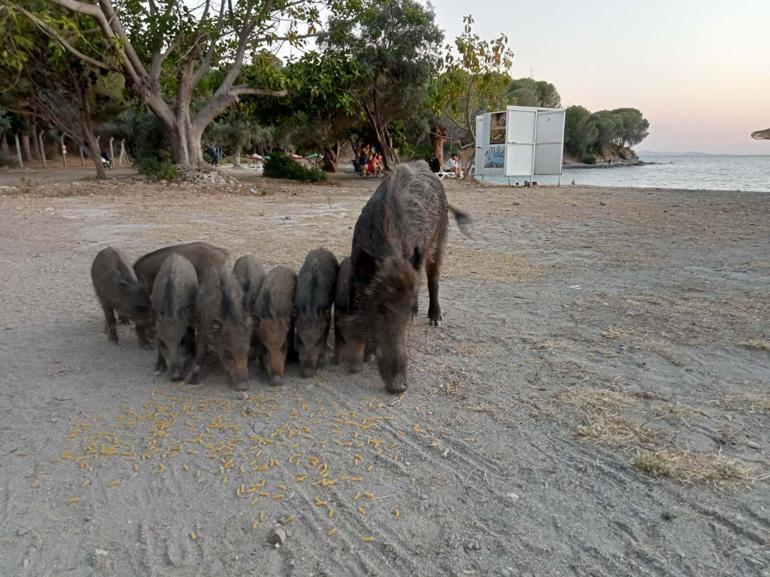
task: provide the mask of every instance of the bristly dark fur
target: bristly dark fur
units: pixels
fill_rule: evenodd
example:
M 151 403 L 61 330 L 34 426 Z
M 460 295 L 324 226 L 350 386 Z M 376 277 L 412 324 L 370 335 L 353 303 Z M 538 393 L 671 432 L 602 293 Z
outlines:
M 298 314 L 320 314 L 330 310 L 334 301 L 339 264 L 333 253 L 326 249 L 320 248 L 310 252 L 307 256 L 297 278 L 297 289 L 295 302 Z
M 294 313 L 294 305 L 296 290 L 296 275 L 290 268 L 278 266 L 270 270 L 262 284 L 252 312 L 255 317 L 268 320 L 292 317 Z
M 439 325 L 442 317 L 439 301 L 439 275 L 448 224 L 449 207 L 442 183 L 424 162 L 398 165 L 383 181 L 364 207 L 356 224 L 351 253 L 350 300 L 358 329 L 376 342 L 379 369 L 389 391 L 403 391 L 406 387 L 407 352 L 404 340 L 405 328 L 416 308 L 419 273 L 425 268 L 427 278 L 430 302 L 428 313 L 431 324 Z M 458 225 L 465 234 L 471 217 L 461 211 L 451 208 Z

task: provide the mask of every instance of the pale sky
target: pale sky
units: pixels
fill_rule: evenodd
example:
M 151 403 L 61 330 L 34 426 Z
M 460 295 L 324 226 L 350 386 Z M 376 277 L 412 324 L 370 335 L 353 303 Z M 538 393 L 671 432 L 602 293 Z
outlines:
M 638 148 L 642 150 L 681 152 L 690 151 L 745 154 L 770 154 L 770 141 L 752 141 L 750 132 L 770 127 L 770 0 L 658 0 L 624 1 L 594 0 L 587 2 L 556 0 L 539 2 L 508 0 L 433 0 L 437 21 L 449 41 L 462 31 L 462 17 L 470 13 L 475 17 L 475 29 L 484 39 L 507 33 L 514 54 L 513 77 L 530 76 L 555 83 L 565 107 L 577 103 L 593 111 L 628 106 L 640 109 L 651 124 L 650 135 Z

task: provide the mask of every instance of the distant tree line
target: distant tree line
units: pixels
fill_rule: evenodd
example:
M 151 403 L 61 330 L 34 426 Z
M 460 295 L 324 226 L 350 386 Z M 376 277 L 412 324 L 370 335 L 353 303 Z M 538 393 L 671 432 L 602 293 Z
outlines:
M 592 113 L 583 106 L 571 106 L 566 109 L 565 120 L 565 152 L 579 159 L 611 156 L 617 154 L 623 156 L 625 148 L 633 146 L 641 142 L 648 136 L 649 124 L 640 111 L 634 108 L 620 108 L 613 110 L 603 110 Z
M 554 85 L 546 81 L 510 76 L 513 55 L 505 35 L 486 40 L 475 33 L 473 17 L 465 16 L 462 34 L 446 43 L 431 6 L 415 0 L 276 0 L 267 4 L 258 0 L 203 0 L 194 4 L 151 0 L 81 2 L 73 0 L 0 0 L 0 72 L 9 84 L 0 94 L 0 162 L 7 161 L 17 138 L 24 157 L 45 157 L 45 149 L 58 151 L 64 139 L 79 146 L 94 163 L 98 176 L 105 176 L 98 154 L 108 138 L 121 138 L 141 171 L 165 175 L 200 168 L 207 150 L 221 150 L 239 165 L 243 153 L 280 150 L 319 154 L 325 170 L 335 171 L 343 151 L 369 142 L 383 155 L 386 168 L 405 158 L 438 156 L 443 163 L 444 150 L 466 150 L 465 158 L 472 158 L 476 115 L 513 105 L 559 107 L 562 101 Z M 634 108 L 592 113 L 579 106 L 567 110 L 566 149 L 572 155 L 600 154 L 641 142 L 649 125 Z M 274 56 L 277 47 L 287 44 L 301 48 L 299 56 L 283 60 Z

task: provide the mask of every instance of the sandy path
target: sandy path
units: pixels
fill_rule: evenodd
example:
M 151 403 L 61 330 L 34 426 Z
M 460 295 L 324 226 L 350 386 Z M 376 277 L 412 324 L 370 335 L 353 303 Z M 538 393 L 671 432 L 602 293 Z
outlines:
M 27 188 L 27 194 L 0 195 L 0 276 L 4 282 L 0 313 L 0 575 L 165 575 L 220 575 L 600 575 L 766 576 L 770 570 L 770 502 L 768 452 L 770 445 L 770 196 L 758 194 L 665 192 L 576 188 L 511 190 L 448 185 L 450 201 L 474 214 L 474 239 L 466 239 L 451 225 L 441 294 L 446 323 L 439 331 L 426 325 L 427 295 L 421 294 L 421 315 L 411 328 L 411 389 L 399 400 L 386 395 L 373 365 L 354 377 L 329 366 L 316 379 L 300 380 L 294 367 L 283 389 L 270 389 L 255 369 L 249 399 L 241 400 L 215 371 L 201 387 L 174 386 L 152 373 L 153 353 L 137 349 L 135 336 L 123 326 L 118 347 L 107 343 L 88 272 L 94 254 L 109 243 L 135 256 L 170 242 L 201 239 L 229 248 L 233 257 L 251 251 L 268 264 L 300 265 L 307 251 L 322 243 L 344 256 L 358 215 L 373 183 L 340 178 L 330 186 L 312 187 L 256 179 L 225 194 L 182 186 L 163 188 L 127 181 Z M 290 537 L 280 550 L 267 545 L 268 530 L 280 521 Z

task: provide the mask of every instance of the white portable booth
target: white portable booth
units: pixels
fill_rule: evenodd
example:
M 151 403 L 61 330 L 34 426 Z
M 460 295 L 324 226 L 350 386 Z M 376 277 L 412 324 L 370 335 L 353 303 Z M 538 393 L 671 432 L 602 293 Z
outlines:
M 547 175 L 561 176 L 562 171 L 565 113 L 564 109 L 511 106 L 504 111 L 487 113 L 476 116 L 476 132 L 475 177 L 482 179 L 486 176 L 513 177 L 525 177 L 531 180 L 534 176 Z

